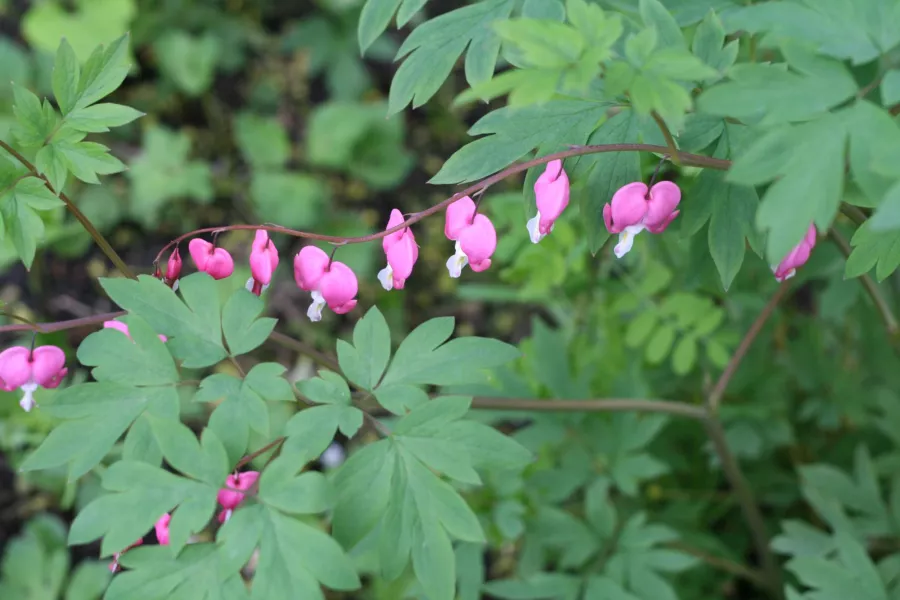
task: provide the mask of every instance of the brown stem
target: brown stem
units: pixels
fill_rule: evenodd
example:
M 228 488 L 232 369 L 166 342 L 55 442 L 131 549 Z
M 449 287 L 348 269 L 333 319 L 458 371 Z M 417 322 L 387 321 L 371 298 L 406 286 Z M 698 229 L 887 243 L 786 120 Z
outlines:
M 159 262 L 166 250 L 184 240 L 200 234 L 239 230 L 262 230 L 310 240 L 342 244 L 364 243 L 378 240 L 406 228 L 419 221 L 446 208 L 451 203 L 465 196 L 469 196 L 482 191 L 512 175 L 555 160 L 590 154 L 613 152 L 650 152 L 670 155 L 673 161 L 684 165 L 726 170 L 731 167 L 731 161 L 678 151 L 673 153 L 669 147 L 645 144 L 608 144 L 578 146 L 546 156 L 515 164 L 460 191 L 441 202 L 412 216 L 400 224 L 377 233 L 364 236 L 348 238 L 311 233 L 269 224 L 253 224 L 233 225 L 198 229 L 184 234 L 171 241 L 160 250 L 154 262 Z
M 124 276 L 132 279 L 136 279 L 135 275 L 103 236 L 90 221 L 62 190 L 56 192 L 47 177 L 40 173 L 34 165 L 20 153 L 4 141 L 0 140 L 0 147 L 14 157 L 37 177 L 43 180 L 46 187 L 63 201 L 67 208 L 94 240 L 101 250 Z
M 659 113 L 655 111 L 651 111 L 651 116 L 658 126 L 666 142 L 672 161 L 677 165 L 681 166 L 681 161 L 677 147 L 673 137 L 665 122 Z
M 753 342 L 758 335 L 789 287 L 789 282 L 785 281 L 779 287 L 746 333 L 728 364 L 717 381 L 707 400 L 707 408 L 711 415 L 715 416 L 718 411 L 718 407 L 728 385 Z
M 695 557 L 709 565 L 720 570 L 744 579 L 763 589 L 768 589 L 768 584 L 766 579 L 763 574 L 754 569 L 728 559 L 712 555 L 700 549 L 692 547 L 680 542 L 670 542 L 665 545 L 677 550 Z
M 235 470 L 251 462 L 256 458 L 264 454 L 284 442 L 286 438 L 284 436 L 277 438 L 256 451 L 244 457 L 235 465 Z
M 842 213 L 853 221 L 857 226 L 864 224 L 868 218 L 866 214 L 859 208 L 853 205 L 846 203 L 842 203 L 840 209 Z
M 900 332 L 900 327 L 889 304 L 877 285 L 867 272 L 858 278 L 877 309 L 883 321 L 889 335 L 893 340 Z M 847 259 L 851 255 L 852 249 L 847 241 L 836 229 L 832 228 L 828 235 Z
M 32 323 L 12 324 L 0 326 L 0 333 L 4 333 L 26 331 L 36 331 L 39 333 L 49 333 L 82 327 L 95 326 L 104 322 L 110 320 L 127 315 L 126 311 L 116 311 L 118 312 L 107 313 L 74 319 L 54 322 L 42 323 Z
M 700 420 L 705 419 L 705 411 L 700 407 L 681 402 L 654 400 L 628 399 L 547 400 L 483 397 L 475 397 L 472 403 L 472 408 L 478 409 L 559 412 L 614 412 L 629 411 L 665 413 Z

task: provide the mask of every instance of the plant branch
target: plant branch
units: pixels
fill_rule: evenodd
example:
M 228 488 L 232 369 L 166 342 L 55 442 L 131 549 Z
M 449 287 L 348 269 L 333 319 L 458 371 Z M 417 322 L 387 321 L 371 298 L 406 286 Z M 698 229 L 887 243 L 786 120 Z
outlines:
M 94 326 L 101 324 L 105 321 L 110 320 L 126 315 L 126 311 L 118 311 L 116 312 L 107 313 L 74 319 L 54 322 L 40 323 L 30 323 L 12 324 L 0 326 L 0 333 L 5 333 L 25 331 L 35 331 L 39 333 L 49 333 L 82 327 Z M 22 320 L 13 315 L 8 315 L 12 318 Z
M 717 381 L 707 400 L 707 409 L 712 417 L 717 414 L 719 405 L 727 387 L 750 347 L 774 311 L 777 305 L 787 291 L 789 284 L 785 280 L 770 299 L 747 332 L 724 370 Z
M 760 572 L 744 565 L 728 559 L 712 555 L 700 549 L 689 546 L 680 542 L 670 542 L 665 545 L 677 550 L 695 557 L 707 564 L 713 567 L 730 574 L 744 579 L 763 589 L 768 589 L 768 584 L 764 575 Z
M 590 154 L 613 152 L 650 152 L 669 155 L 673 162 L 679 161 L 684 165 L 726 170 L 731 166 L 731 161 L 678 151 L 673 154 L 669 147 L 645 144 L 608 144 L 574 146 L 567 150 L 515 164 L 460 191 L 436 205 L 415 214 L 400 224 L 380 232 L 364 236 L 350 238 L 317 234 L 269 224 L 248 224 L 203 228 L 186 233 L 172 240 L 160 250 L 154 262 L 159 263 L 167 250 L 188 238 L 205 233 L 215 233 L 238 230 L 264 230 L 300 238 L 342 245 L 375 241 L 406 228 L 417 222 L 444 209 L 458 199 L 484 191 L 493 185 L 512 175 L 555 160 Z
M 89 234 L 101 250 L 124 276 L 132 279 L 136 279 L 135 275 L 108 242 L 87 217 L 67 196 L 62 190 L 56 191 L 46 177 L 38 171 L 36 167 L 25 157 L 6 142 L 0 140 L 0 147 L 16 159 L 37 177 L 41 179 L 46 187 L 63 201 L 67 208 Z
M 867 293 L 873 302 L 883 321 L 886 329 L 889 335 L 892 339 L 900 333 L 900 327 L 888 302 L 877 285 L 867 272 L 858 278 Z M 849 259 L 852 249 L 847 241 L 836 229 L 832 228 L 828 234 L 844 256 Z
M 700 420 L 705 420 L 705 411 L 700 407 L 681 402 L 654 400 L 628 399 L 549 400 L 504 398 L 494 397 L 474 397 L 471 408 L 510 411 L 520 410 L 525 411 L 550 412 L 618 412 L 627 411 L 665 413 Z
M 256 458 L 264 454 L 284 442 L 286 438 L 281 436 L 257 450 L 239 460 L 235 466 L 235 470 L 250 463 Z
M 658 126 L 666 142 L 668 149 L 668 153 L 674 164 L 681 166 L 681 161 L 678 149 L 673 137 L 668 127 L 662 117 L 656 111 L 652 111 L 651 116 Z
M 274 331 L 270 334 L 269 339 L 278 344 L 286 348 L 294 350 L 300 354 L 307 356 L 316 362 L 334 372 L 341 374 L 342 370 L 336 360 L 306 343 L 276 331 Z
M 853 221 L 858 226 L 863 224 L 867 221 L 868 217 L 859 207 L 844 202 L 841 205 L 840 209 L 842 213 Z

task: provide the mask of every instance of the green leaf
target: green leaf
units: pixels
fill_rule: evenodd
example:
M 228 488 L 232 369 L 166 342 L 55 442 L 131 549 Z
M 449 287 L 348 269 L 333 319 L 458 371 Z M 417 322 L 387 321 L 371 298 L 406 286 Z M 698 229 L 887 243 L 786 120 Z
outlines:
M 347 437 L 352 437 L 361 426 L 363 422 L 363 413 L 358 409 L 351 406 L 332 404 L 327 404 L 304 409 L 292 417 L 285 426 L 285 435 L 298 439 L 296 450 L 308 460 L 317 459 L 333 440 L 336 432 L 339 428 Z
M 296 384 L 299 391 L 305 396 L 314 402 L 321 404 L 351 405 L 351 395 L 350 390 L 344 378 L 331 371 L 320 370 L 317 377 L 300 381 Z
M 470 135 L 490 134 L 468 144 L 453 154 L 434 177 L 429 182 L 433 184 L 453 184 L 477 180 L 502 169 L 539 146 L 550 152 L 564 148 L 570 144 L 583 144 L 590 134 L 605 117 L 608 106 L 600 103 L 574 100 L 555 100 L 540 106 L 498 109 L 481 118 L 469 131 Z
M 95 184 L 99 183 L 98 175 L 114 174 L 125 170 L 126 166 L 118 159 L 111 155 L 108 148 L 100 144 L 92 142 L 52 142 L 66 167 L 75 177 L 84 182 Z
M 35 164 L 40 173 L 46 176 L 54 190 L 62 190 L 65 184 L 68 175 L 68 171 L 65 161 L 55 145 L 51 144 L 43 147 L 37 152 L 35 159 Z
M 810 61 L 816 68 L 795 73 L 773 65 L 743 64 L 733 67 L 729 72 L 730 81 L 713 86 L 700 95 L 697 100 L 698 110 L 712 115 L 733 117 L 739 119 L 760 119 L 760 125 L 768 125 L 807 120 L 823 114 L 856 94 L 857 87 L 853 77 L 841 63 L 823 58 L 815 58 Z
M 739 271 L 744 259 L 746 239 L 754 235 L 754 222 L 759 202 L 755 188 L 726 182 L 725 177 L 720 173 L 707 169 L 702 172 L 692 197 L 698 197 L 702 194 L 706 195 L 711 206 L 708 240 L 711 255 L 719 273 L 723 287 L 727 291 Z
M 900 181 L 891 187 L 887 192 L 883 200 L 867 223 L 873 232 L 882 232 L 900 228 Z
M 287 369 L 279 363 L 257 363 L 246 375 L 243 386 L 252 390 L 267 401 L 287 401 L 291 402 L 295 400 L 291 385 L 283 376 Z
M 536 19 L 549 19 L 557 21 L 564 21 L 566 14 L 566 10 L 561 0 L 525 0 L 522 10 L 522 16 L 527 18 Z
M 333 503 L 333 491 L 329 483 L 321 473 L 315 472 L 306 472 L 294 477 L 298 465 L 292 461 L 291 466 L 285 468 L 279 463 L 280 459 L 276 459 L 263 472 L 260 478 L 259 497 L 261 501 L 271 507 L 290 514 L 309 514 L 325 512 Z
M 479 370 L 492 368 L 508 363 L 519 356 L 518 350 L 498 340 L 476 337 L 458 338 L 442 344 L 446 337 L 447 324 L 452 328 L 452 321 L 432 319 L 415 329 L 401 344 L 380 385 L 403 384 L 418 384 L 449 385 L 479 380 Z
M 219 296 L 215 280 L 205 273 L 196 273 L 181 279 L 179 289 L 184 299 L 183 303 L 171 289 L 159 280 L 147 275 L 140 275 L 137 281 L 124 279 L 100 279 L 101 285 L 112 300 L 124 309 L 141 317 L 156 331 L 168 337 L 167 346 L 175 357 L 182 360 L 185 367 L 196 368 L 213 365 L 227 356 L 222 340 Z
M 645 26 L 652 27 L 656 29 L 659 47 L 686 47 L 686 43 L 683 36 L 680 28 L 675 20 L 665 7 L 657 0 L 640 0 L 639 5 L 640 14 Z
M 395 114 L 411 103 L 413 108 L 417 108 L 425 103 L 436 93 L 467 46 L 472 50 L 486 50 L 495 56 L 500 44 L 491 26 L 494 22 L 507 18 L 516 3 L 511 0 L 487 0 L 445 13 L 418 26 L 404 41 L 397 54 L 397 59 L 407 57 L 394 75 L 389 94 L 389 114 Z M 466 73 L 483 76 L 485 71 L 469 68 Z
M 363 8 L 358 21 L 357 34 L 361 54 L 364 55 L 366 51 L 377 38 L 384 32 L 398 8 L 402 0 L 367 0 Z
M 869 272 L 875 266 L 878 281 L 883 281 L 900 266 L 900 229 L 895 229 L 888 231 L 874 231 L 870 221 L 868 221 L 855 232 L 850 242 L 854 249 L 846 261 L 844 278 L 857 277 Z
M 735 39 L 725 44 L 725 33 L 723 25 L 714 11 L 710 10 L 695 31 L 691 51 L 703 62 L 714 69 L 719 75 L 713 79 L 719 79 L 730 69 L 735 62 L 739 48 L 739 41 Z
M 891 69 L 886 72 L 880 86 L 882 104 L 886 107 L 892 106 L 900 102 L 900 69 Z
M 78 132 L 107 132 L 113 127 L 118 127 L 131 122 L 145 114 L 127 106 L 111 103 L 100 103 L 73 111 L 66 116 L 66 124 Z
M 668 356 L 673 344 L 675 340 L 675 330 L 670 324 L 662 324 L 657 328 L 646 346 L 645 355 L 646 359 L 652 364 L 659 364 Z
M 407 410 L 411 410 L 429 401 L 428 394 L 418 387 L 410 385 L 396 384 L 379 386 L 374 392 L 376 398 L 381 406 L 396 415 L 402 415 L 406 414 Z
M 391 346 L 390 330 L 386 321 L 380 311 L 373 305 L 367 312 L 364 317 L 357 322 L 353 332 L 353 343 L 359 358 L 358 369 L 350 379 L 367 389 L 375 389 L 390 360 Z
M 613 194 L 624 185 L 640 179 L 640 156 L 633 152 L 602 153 L 582 158 L 577 167 L 590 169 L 587 184 L 580 194 L 580 203 L 581 213 L 588 231 L 589 246 L 592 253 L 596 254 L 610 237 L 602 215 L 603 206 L 611 201 Z M 632 143 L 638 138 L 638 122 L 632 110 L 624 110 L 601 125 L 586 142 L 590 145 Z
M 697 342 L 695 338 L 688 336 L 684 336 L 679 340 L 674 349 L 672 356 L 672 367 L 674 372 L 679 375 L 685 375 L 692 369 L 696 361 L 697 355 Z
M 11 171 L 3 178 L 10 183 L 0 191 L 0 225 L 4 226 L 12 239 L 14 247 L 28 270 L 31 268 L 38 240 L 44 236 L 44 223 L 36 211 L 52 209 L 63 204 L 37 177 L 20 177 L 15 171 Z
M 79 345 L 77 355 L 79 362 L 86 366 L 93 366 L 92 374 L 95 380 L 115 382 L 133 386 L 174 384 L 180 379 L 175 364 L 164 343 L 142 318 L 135 316 L 129 316 L 125 320 L 129 330 L 130 338 L 119 331 L 107 328 L 92 333 Z
M 220 54 L 220 37 L 211 31 L 207 31 L 198 37 L 179 30 L 169 30 L 154 42 L 154 50 L 159 61 L 162 72 L 174 82 L 176 86 L 190 96 L 198 96 L 210 88 L 212 84 Z
M 234 133 L 236 141 L 245 160 L 254 168 L 265 167 L 282 167 L 291 156 L 291 146 L 284 128 L 276 118 L 263 117 L 252 113 L 245 112 L 238 114 L 234 120 Z
M 515 63 L 538 68 L 560 69 L 576 61 L 584 51 L 586 43 L 581 33 L 571 26 L 552 19 L 520 18 L 495 22 L 493 26 L 501 38 L 515 51 Z
M 74 111 L 91 105 L 108 95 L 118 88 L 127 76 L 131 66 L 128 47 L 129 35 L 125 34 L 105 47 L 99 45 L 90 56 L 83 66 L 79 81 L 77 98 L 70 109 Z
M 23 147 L 41 147 L 55 130 L 59 121 L 59 116 L 50 104 L 45 99 L 43 103 L 35 94 L 13 81 L 12 86 L 14 100 L 13 105 L 13 112 L 16 118 L 16 124 L 12 131 L 16 138 Z
M 65 116 L 69 113 L 77 100 L 79 82 L 81 71 L 80 64 L 71 46 L 64 37 L 59 44 L 52 72 L 52 84 L 53 92 L 61 111 Z
M 264 302 L 258 297 L 245 289 L 241 288 L 235 291 L 226 303 L 222 311 L 222 330 L 231 355 L 234 356 L 248 353 L 263 344 L 274 329 L 277 320 L 269 317 L 258 318 L 265 308 Z
M 445 440 L 459 444 L 466 448 L 472 465 L 477 469 L 497 469 L 520 470 L 533 461 L 533 455 L 517 441 L 484 424 L 466 420 L 459 420 L 450 423 L 443 427 L 435 434 L 435 438 Z

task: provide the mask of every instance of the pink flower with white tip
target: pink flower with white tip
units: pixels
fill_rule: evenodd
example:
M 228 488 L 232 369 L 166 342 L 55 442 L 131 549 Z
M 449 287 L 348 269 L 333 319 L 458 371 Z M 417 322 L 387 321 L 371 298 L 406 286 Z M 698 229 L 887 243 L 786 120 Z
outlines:
M 323 308 L 327 304 L 335 314 L 347 314 L 357 305 L 358 282 L 357 277 L 349 267 L 343 263 L 333 260 L 320 248 L 313 246 L 305 246 L 294 258 L 294 274 L 296 283 L 302 290 L 311 292 L 313 302 L 308 309 L 307 316 L 312 322 L 321 321 Z
M 418 248 L 412 230 L 408 227 L 383 237 L 382 244 L 387 260 L 387 266 L 378 273 L 378 278 L 385 290 L 398 289 L 404 289 L 406 279 L 411 275 L 413 267 L 418 257 Z M 404 222 L 403 214 L 397 209 L 393 209 L 386 229 L 390 229 L 399 225 Z
M 113 320 L 103 322 L 103 328 L 109 328 L 114 329 L 123 333 L 130 339 L 132 339 L 128 326 L 124 322 Z M 167 340 L 166 336 L 159 334 L 158 336 L 161 341 L 166 342 Z
M 811 252 L 817 241 L 817 232 L 814 225 L 810 225 L 804 238 L 798 245 L 794 247 L 786 257 L 776 266 L 772 267 L 776 280 L 782 282 L 792 277 L 796 274 L 796 270 L 807 262 L 810 256 Z
M 570 186 L 567 174 L 563 168 L 561 160 L 555 160 L 548 163 L 545 170 L 534 184 L 537 209 L 536 215 L 526 223 L 531 241 L 536 244 L 552 231 L 554 223 L 559 217 L 568 205 L 570 196 Z
M 249 260 L 251 271 L 251 276 L 246 285 L 247 289 L 258 296 L 269 286 L 273 274 L 279 263 L 278 251 L 269 238 L 268 233 L 264 230 L 257 230 L 251 249 Z
M 59 347 L 47 345 L 32 349 L 24 347 L 12 347 L 0 353 L 0 390 L 9 391 L 19 388 L 25 393 L 19 404 L 27 413 L 36 405 L 32 394 L 40 387 L 50 389 L 57 388 L 67 373 L 65 366 L 65 354 Z
M 474 272 L 482 272 L 489 268 L 491 264 L 490 258 L 496 249 L 497 239 L 495 228 L 489 218 L 477 212 L 477 208 L 473 200 L 466 196 L 448 205 L 445 217 L 445 236 L 449 239 L 456 242 L 454 255 L 450 257 L 446 263 L 450 276 L 456 278 L 460 277 L 463 268 L 468 264 Z
M 155 533 L 159 544 L 162 545 L 169 545 L 169 527 L 171 519 L 171 515 L 167 513 L 158 519 L 154 526 Z
M 176 247 L 171 254 L 167 262 L 167 266 L 165 278 L 165 283 L 174 290 L 178 290 L 178 279 L 179 279 L 182 267 L 182 258 L 181 260 L 179 249 Z
M 609 233 L 619 234 L 619 242 L 614 249 L 615 254 L 619 259 L 631 250 L 635 236 L 646 229 L 655 234 L 662 233 L 679 213 L 676 209 L 681 199 L 681 192 L 677 185 L 668 181 L 662 181 L 649 188 L 642 182 L 636 182 L 625 185 L 614 194 L 611 203 L 605 205 L 603 211 L 604 220 Z
M 228 251 L 202 239 L 196 238 L 189 242 L 189 252 L 199 271 L 206 272 L 217 280 L 226 278 L 232 274 L 234 269 L 234 263 L 232 258 Z
M 248 471 L 229 475 L 226 480 L 226 487 L 222 489 L 218 492 L 217 501 L 223 508 L 219 515 L 218 520 L 222 523 L 228 520 L 235 509 L 244 501 L 247 491 L 255 484 L 259 477 L 259 472 L 255 471 Z

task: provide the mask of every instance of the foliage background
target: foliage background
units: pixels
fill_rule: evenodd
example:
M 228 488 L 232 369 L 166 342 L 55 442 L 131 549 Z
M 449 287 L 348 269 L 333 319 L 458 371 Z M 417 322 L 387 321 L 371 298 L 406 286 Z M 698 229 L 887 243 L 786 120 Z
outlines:
M 90 0 L 27 2 L 0 0 L 0 140 L 13 123 L 11 79 L 49 96 L 53 52 L 64 34 L 80 58 L 130 29 L 137 70 L 113 98 L 148 115 L 101 138 L 130 169 L 95 186 L 72 182 L 66 190 L 130 264 L 146 271 L 160 246 L 189 229 L 238 222 L 267 222 L 335 235 L 360 235 L 382 228 L 392 207 L 413 213 L 446 198 L 451 187 L 427 185 L 451 154 L 470 141 L 468 127 L 504 102 L 453 104 L 467 83 L 462 69 L 455 71 L 430 102 L 386 119 L 395 55 L 409 31 L 388 31 L 359 58 L 360 1 Z M 669 398 L 697 404 L 707 395 L 750 324 L 776 290 L 767 261 L 743 246 L 762 247 L 754 232 L 716 229 L 737 217 L 691 205 L 691 193 L 716 184 L 694 170 L 663 167 L 662 178 L 675 178 L 685 191 L 684 213 L 665 236 L 643 236 L 627 262 L 616 263 L 596 226 L 578 216 L 579 207 L 605 194 L 602 168 L 573 194 L 573 204 L 549 238 L 532 247 L 525 232 L 521 176 L 492 187 L 484 204 L 502 234 L 493 269 L 458 282 L 445 277 L 443 263 L 450 250 L 439 218 L 426 219 L 416 230 L 421 259 L 406 292 L 385 294 L 374 279 L 382 258 L 377 244 L 342 247 L 339 257 L 361 276 L 360 306 L 377 304 L 397 338 L 434 316 L 455 315 L 458 335 L 484 335 L 517 344 L 524 355 L 489 381 L 456 390 L 483 398 Z M 741 564 L 756 562 L 748 531 L 702 426 L 676 418 L 483 411 L 478 418 L 499 425 L 538 457 L 521 480 L 497 480 L 466 494 L 489 536 L 484 562 L 470 545 L 457 546 L 460 598 L 584 597 L 589 598 L 756 598 L 759 593 Z M 895 598 L 900 584 L 900 491 L 896 353 L 859 281 L 845 280 L 845 259 L 837 247 L 823 239 L 732 381 L 721 415 L 727 440 L 752 485 L 793 583 L 826 590 L 814 598 Z M 95 598 L 105 584 L 105 566 L 94 563 L 99 545 L 64 547 L 64 534 L 75 513 L 99 493 L 96 472 L 71 485 L 60 471 L 15 474 L 15 468 L 56 423 L 50 416 L 20 412 L 12 393 L 0 400 L 0 554 L 5 550 L 0 586 L 28 590 L 28 598 Z M 113 310 L 97 282 L 110 268 L 85 231 L 62 210 L 41 213 L 46 235 L 30 271 L 20 265 L 11 235 L 0 244 L 3 310 L 44 322 Z M 275 236 L 284 265 L 266 297 L 267 314 L 281 319 L 280 330 L 331 356 L 362 313 L 313 325 L 304 319 L 305 296 L 292 284 L 288 260 L 302 244 Z M 268 344 L 259 357 L 288 366 L 291 380 L 306 380 L 314 373 L 314 360 L 293 348 Z M 668 2 L 679 24 L 694 32 L 712 3 L 726 11 L 733 2 Z M 373 576 L 358 597 L 385 600 L 418 593 L 408 577 L 393 585 Z M 627 133 L 648 143 L 666 144 L 650 119 L 629 123 Z M 635 157 L 628 165 L 602 165 L 646 179 L 657 165 L 652 156 Z M 71 353 L 89 331 L 39 336 Z M 711 257 L 715 234 L 739 240 L 741 261 L 721 252 Z M 618 570 L 644 584 L 619 593 L 602 577 Z M 246 255 L 251 237 L 241 231 L 221 237 L 237 258 Z M 893 303 L 899 279 L 886 267 L 881 292 Z M 462 2 L 431 0 L 427 16 L 458 9 Z M 205 423 L 204 409 L 185 403 L 188 424 Z M 700 150 L 712 140 L 681 140 L 683 149 Z M 344 445 L 353 449 L 376 436 L 367 431 Z M 849 238 L 853 222 L 841 216 L 835 226 Z M 232 288 L 245 280 L 250 269 L 239 266 Z M 753 49 L 743 40 L 734 49 L 744 59 Z M 875 74 L 863 66 L 855 74 L 863 81 Z M 556 3 L 524 2 L 536 11 Z M 606 2 L 628 12 L 629 2 Z

